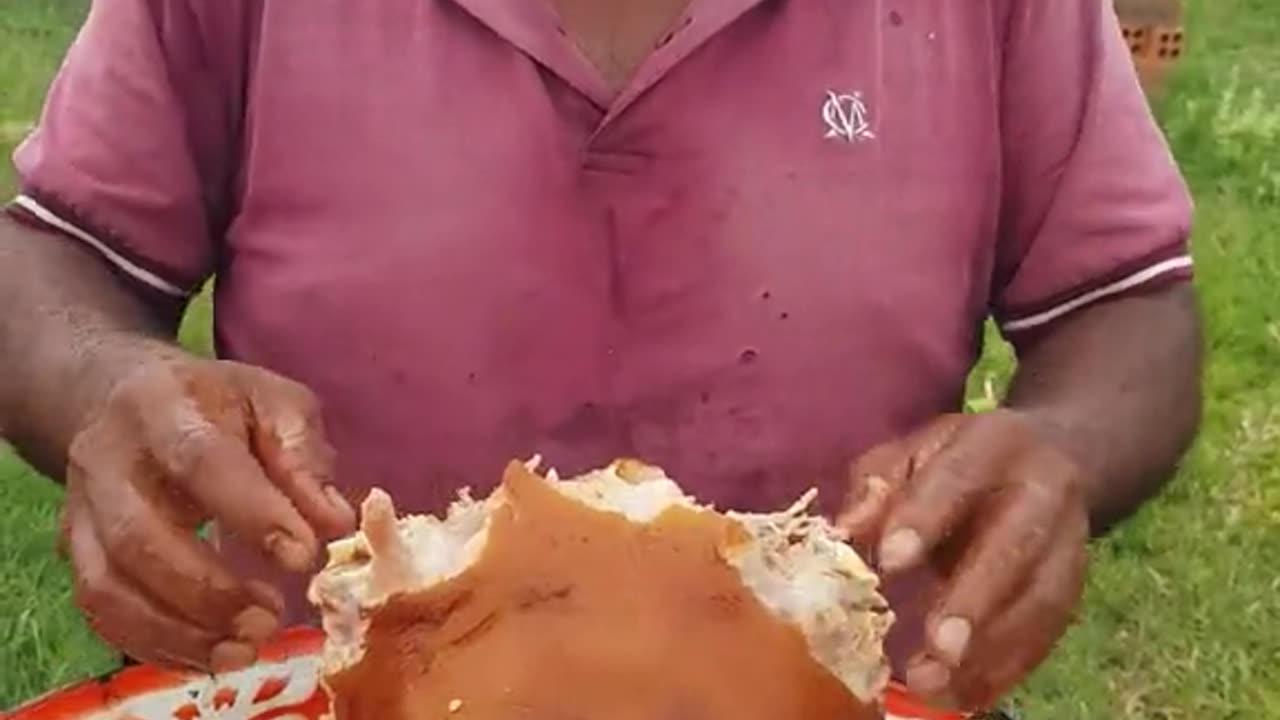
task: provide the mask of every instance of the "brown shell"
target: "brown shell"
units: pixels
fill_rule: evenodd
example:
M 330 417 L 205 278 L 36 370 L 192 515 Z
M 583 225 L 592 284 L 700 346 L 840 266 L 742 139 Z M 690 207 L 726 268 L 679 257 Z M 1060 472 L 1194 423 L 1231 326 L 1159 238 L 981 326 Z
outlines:
M 336 720 L 424 720 L 428 718 L 554 720 L 605 718 L 612 720 L 778 720 L 869 720 L 880 717 L 880 709 L 858 701 L 839 680 L 811 657 L 800 630 L 775 618 L 744 585 L 722 556 L 724 549 L 745 536 L 737 522 L 712 512 L 673 507 L 650 524 L 634 524 L 619 514 L 592 509 L 567 498 L 518 463 L 510 465 L 504 478 L 507 502 L 495 512 L 482 556 L 461 575 L 421 593 L 393 596 L 372 615 L 362 660 L 330 678 Z

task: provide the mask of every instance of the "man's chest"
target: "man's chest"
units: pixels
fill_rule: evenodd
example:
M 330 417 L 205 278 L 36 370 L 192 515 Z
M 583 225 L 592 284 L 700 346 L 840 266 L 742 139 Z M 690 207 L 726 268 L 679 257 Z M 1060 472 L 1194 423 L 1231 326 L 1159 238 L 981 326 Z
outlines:
M 661 40 L 676 24 L 688 5 L 689 0 L 532 0 L 552 3 L 566 33 L 602 75 L 607 85 L 614 91 L 620 91 L 643 60 L 660 45 Z
M 880 17 L 875 3 L 848 3 L 835 18 L 828 3 L 763 4 L 732 18 L 701 2 L 617 98 L 592 86 L 550 18 L 486 15 L 480 0 L 435 3 L 429 16 L 381 17 L 408 3 L 389 0 L 372 13 L 383 19 L 337 31 L 331 23 L 263 37 L 251 89 L 237 217 L 228 235 L 219 295 L 220 338 L 225 353 L 284 369 L 320 391 L 353 447 L 423 447 L 423 460 L 500 457 L 536 450 L 597 464 L 622 451 L 709 478 L 732 478 L 769 462 L 800 477 L 828 471 L 855 450 L 953 404 L 963 384 L 990 282 L 1000 181 L 989 49 L 976 51 L 981 23 L 939 1 L 919 17 Z M 303 12 L 275 24 L 316 22 Z
M 989 19 L 955 11 L 942 0 L 920 4 L 913 14 L 856 3 L 783 2 L 656 0 L 547 0 L 529 4 L 484 0 L 391 0 L 347 19 L 354 11 L 305 12 L 270 5 L 249 76 L 232 242 L 254 243 L 263 226 L 330 216 L 394 226 L 388 238 L 423 237 L 420 252 L 446 252 L 451 233 L 492 234 L 482 227 L 503 221 L 489 211 L 494 204 L 531 211 L 538 217 L 564 216 L 627 249 L 626 238 L 696 226 L 745 239 L 778 222 L 808 237 L 814 249 L 872 251 L 882 244 L 894 246 L 891 256 L 937 256 L 942 263 L 994 241 L 1000 159 L 996 44 Z M 601 87 L 578 46 L 596 47 L 624 73 L 644 67 L 622 90 Z M 283 213 L 286 205 L 313 208 L 315 213 Z

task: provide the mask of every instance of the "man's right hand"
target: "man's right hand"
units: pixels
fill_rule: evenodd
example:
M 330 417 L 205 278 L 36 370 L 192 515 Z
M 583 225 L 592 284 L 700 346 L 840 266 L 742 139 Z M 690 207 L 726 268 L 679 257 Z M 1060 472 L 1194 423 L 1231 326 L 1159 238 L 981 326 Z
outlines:
M 284 570 L 301 573 L 312 569 L 321 540 L 352 532 L 355 512 L 332 487 L 332 452 L 323 435 L 317 401 L 306 388 L 271 373 L 243 365 L 176 355 L 140 367 L 115 387 L 99 410 L 76 436 L 69 450 L 62 542 L 75 571 L 75 598 L 91 626 L 103 639 L 139 661 L 221 672 L 252 663 L 256 646 L 276 632 L 284 604 L 277 590 L 263 582 L 236 576 L 195 532 L 204 523 L 215 520 L 220 531 L 257 545 Z

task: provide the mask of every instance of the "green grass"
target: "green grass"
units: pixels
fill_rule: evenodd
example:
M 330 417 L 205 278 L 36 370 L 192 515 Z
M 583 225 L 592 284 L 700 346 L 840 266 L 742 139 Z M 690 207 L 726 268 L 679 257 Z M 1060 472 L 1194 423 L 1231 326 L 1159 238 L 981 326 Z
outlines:
M 1192 47 L 1171 94 L 1159 103 L 1160 114 L 1199 203 L 1195 250 L 1208 327 L 1208 404 L 1201 439 L 1168 491 L 1114 536 L 1097 544 L 1085 612 L 1058 652 L 1016 698 L 1031 718 L 1148 718 L 1174 720 L 1280 718 L 1280 152 L 1280 6 L 1272 0 L 1191 0 L 1189 24 Z M 67 571 L 53 554 L 58 491 L 11 458 L 0 457 L 0 708 L 52 687 L 109 668 L 113 661 L 84 628 L 70 604 Z M 0 0 L 0 149 L 8 149 L 3 129 L 34 118 L 46 82 L 73 32 L 81 0 Z M 997 394 L 1010 368 L 1007 349 L 994 337 L 972 383 L 978 405 L 987 385 Z M 204 351 L 208 349 L 208 304 L 202 301 L 184 330 L 186 342 Z M 0 166 L 0 189 L 7 193 L 12 174 Z

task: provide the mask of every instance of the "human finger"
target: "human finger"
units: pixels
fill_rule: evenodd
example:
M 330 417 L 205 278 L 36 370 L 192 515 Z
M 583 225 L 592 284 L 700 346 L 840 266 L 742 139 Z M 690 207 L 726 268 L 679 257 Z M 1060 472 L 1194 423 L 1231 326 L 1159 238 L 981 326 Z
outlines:
M 1086 574 L 1088 526 L 1087 519 L 1073 516 L 1064 519 L 1066 527 L 1056 534 L 1049 553 L 1036 568 L 1024 590 L 975 636 L 973 651 L 953 674 L 950 693 L 966 707 L 977 708 L 988 707 L 1015 687 L 1046 659 L 1070 625 L 1080 602 Z
M 908 484 L 896 497 L 885 523 L 878 552 L 882 569 L 888 573 L 900 572 L 916 566 L 953 534 L 964 526 L 981 502 L 1002 479 L 1012 455 L 1006 438 L 1002 437 L 999 428 L 983 419 L 977 419 L 954 433 L 949 442 L 916 466 Z
M 287 570 L 307 570 L 317 549 L 315 535 L 289 500 L 270 482 L 249 449 L 248 402 L 226 364 L 202 361 L 134 381 L 117 391 L 117 401 L 142 437 L 140 443 L 161 469 L 173 506 L 184 500 L 199 508 L 206 516 L 214 516 L 226 530 L 258 545 Z
M 357 517 L 354 509 L 334 486 L 334 452 L 325 436 L 320 406 L 314 395 L 301 385 L 279 378 L 246 380 L 250 386 L 246 390 L 251 406 L 252 418 L 250 429 L 254 453 L 268 476 L 316 531 L 327 538 L 344 536 L 354 531 Z
M 74 569 L 73 597 L 91 629 L 107 643 L 144 662 L 204 670 L 210 668 L 216 648 L 221 664 L 249 664 L 254 660 L 252 644 L 223 639 L 220 635 L 177 616 L 158 605 L 125 578 L 109 559 L 99 540 L 86 504 L 78 500 L 70 500 L 63 511 L 67 553 Z
M 302 573 L 310 568 L 319 546 L 315 533 L 290 500 L 271 482 L 250 450 L 246 428 L 229 426 L 227 419 L 215 425 L 193 403 L 179 402 L 169 406 L 162 416 L 155 417 L 145 426 L 150 450 L 169 483 L 174 484 L 217 520 L 226 530 L 248 542 L 255 543 L 285 570 Z
M 962 417 L 949 415 L 938 419 L 902 438 L 879 445 L 866 452 L 853 463 L 850 470 L 850 491 L 845 510 L 837 521 L 837 526 L 851 538 L 864 544 L 874 545 L 880 534 L 894 494 L 903 491 L 916 468 L 927 462 L 949 442 L 961 422 Z
M 1041 474 L 1036 480 L 1008 481 L 990 497 L 973 530 L 964 536 L 967 546 L 961 550 L 960 560 L 952 572 L 946 590 L 927 622 L 927 638 L 932 654 L 952 667 L 961 663 L 972 638 L 1026 581 L 1047 550 L 1068 501 L 1063 480 Z M 1034 473 L 1036 469 L 1024 464 L 1015 466 L 1012 472 Z
M 237 637 L 259 643 L 275 632 L 279 610 L 272 598 L 261 591 L 255 592 L 232 574 L 209 546 L 188 529 L 165 522 L 129 489 L 118 492 L 92 492 L 91 512 L 98 539 L 118 574 L 129 579 L 160 605 L 190 622 L 215 633 Z
M 172 522 L 160 506 L 166 497 L 145 494 L 143 489 L 157 486 L 159 471 L 140 448 L 123 440 L 126 434 L 119 425 L 105 422 L 94 425 L 76 437 L 68 451 L 68 507 L 85 516 L 77 527 L 91 527 L 114 570 L 139 585 L 144 592 L 174 613 L 213 632 L 228 632 L 236 616 L 254 602 L 252 596 L 222 565 L 210 548 L 197 538 L 193 528 Z
M 874 550 L 874 541 L 879 535 L 882 523 L 888 509 L 892 489 L 905 481 L 908 465 L 909 453 L 901 443 L 896 441 L 877 446 L 860 457 L 852 466 L 850 472 L 850 492 L 843 510 L 836 520 L 836 526 L 850 541 L 869 550 Z

